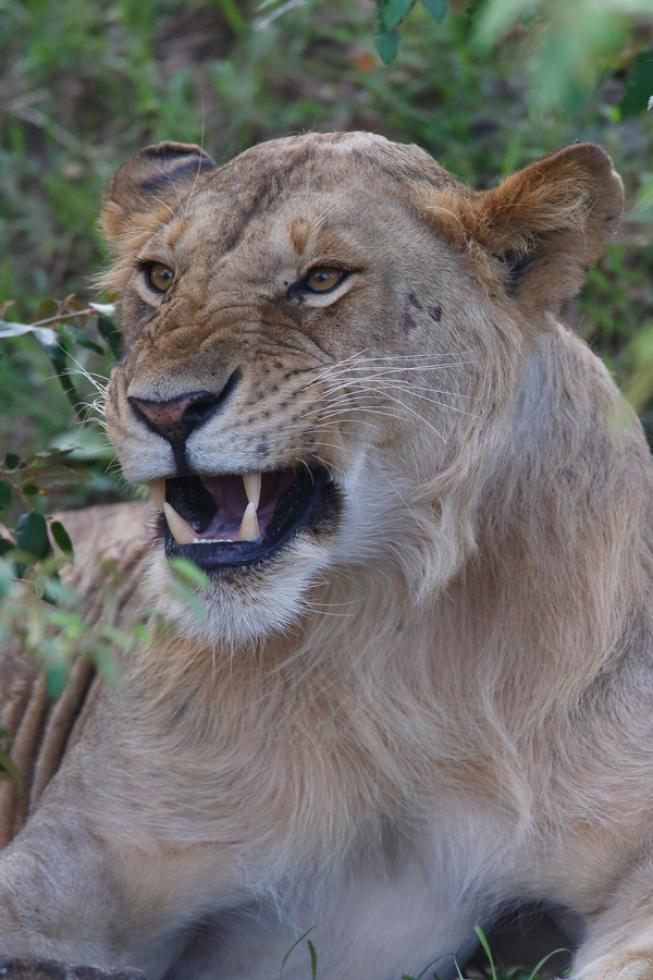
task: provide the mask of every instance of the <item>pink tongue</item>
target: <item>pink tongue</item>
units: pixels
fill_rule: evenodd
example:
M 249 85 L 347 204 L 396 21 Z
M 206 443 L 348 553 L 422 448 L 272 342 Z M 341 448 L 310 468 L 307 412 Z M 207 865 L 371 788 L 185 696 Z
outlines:
M 203 538 L 218 539 L 239 540 L 239 531 L 245 509 L 248 502 L 242 479 L 239 475 L 224 475 L 212 477 L 203 477 L 202 481 L 216 502 L 217 510 L 209 526 L 203 530 L 199 536 Z M 257 513 L 261 534 L 264 535 L 271 521 L 280 496 L 294 481 L 294 473 L 290 470 L 283 473 L 262 473 L 261 499 Z
M 242 478 L 238 475 L 227 475 L 219 477 L 213 477 L 204 480 L 215 500 L 219 510 L 224 510 L 226 518 L 236 520 L 239 524 L 248 502 Z
M 238 540 L 241 521 L 248 502 L 242 479 L 239 475 L 226 475 L 217 477 L 204 477 L 202 481 L 213 497 L 217 507 L 217 511 L 208 527 L 202 532 L 201 537 L 214 538 L 227 538 L 233 540 Z

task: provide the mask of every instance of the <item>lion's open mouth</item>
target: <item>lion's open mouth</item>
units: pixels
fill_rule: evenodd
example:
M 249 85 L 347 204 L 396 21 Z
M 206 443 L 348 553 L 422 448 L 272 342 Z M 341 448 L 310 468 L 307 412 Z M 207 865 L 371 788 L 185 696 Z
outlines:
M 337 491 L 327 471 L 321 467 L 303 467 L 299 469 L 290 468 L 259 473 L 207 475 L 170 478 L 149 486 L 164 512 L 161 525 L 167 557 L 187 557 L 207 571 L 259 563 L 270 558 L 290 541 L 303 527 L 316 531 L 333 527 L 337 508 Z

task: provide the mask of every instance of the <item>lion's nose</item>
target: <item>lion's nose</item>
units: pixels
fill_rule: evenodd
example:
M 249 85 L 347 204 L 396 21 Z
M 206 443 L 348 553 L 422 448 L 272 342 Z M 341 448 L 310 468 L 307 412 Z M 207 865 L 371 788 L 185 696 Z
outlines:
M 205 423 L 222 407 L 240 379 L 240 371 L 236 370 L 231 375 L 221 391 L 217 394 L 202 390 L 185 393 L 173 399 L 163 401 L 149 400 L 129 395 L 128 399 L 135 413 L 152 430 L 175 446 L 182 446 L 192 431 Z

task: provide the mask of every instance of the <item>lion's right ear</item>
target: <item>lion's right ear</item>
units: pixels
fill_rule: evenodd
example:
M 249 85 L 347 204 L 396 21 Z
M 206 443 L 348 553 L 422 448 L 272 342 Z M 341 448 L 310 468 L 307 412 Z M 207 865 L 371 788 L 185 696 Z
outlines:
M 167 141 L 143 149 L 121 166 L 108 185 L 104 200 L 101 221 L 106 238 L 112 250 L 120 252 L 124 242 L 157 225 L 165 215 L 183 205 L 201 177 L 218 167 L 213 159 L 198 146 Z
M 590 144 L 575 144 L 531 164 L 486 192 L 441 194 L 432 210 L 438 223 L 458 245 L 479 245 L 491 268 L 500 271 L 506 293 L 528 311 L 555 311 L 578 291 L 584 279 L 587 267 L 601 256 L 617 229 L 623 208 L 624 198 L 622 182 L 614 170 L 609 156 L 601 147 Z

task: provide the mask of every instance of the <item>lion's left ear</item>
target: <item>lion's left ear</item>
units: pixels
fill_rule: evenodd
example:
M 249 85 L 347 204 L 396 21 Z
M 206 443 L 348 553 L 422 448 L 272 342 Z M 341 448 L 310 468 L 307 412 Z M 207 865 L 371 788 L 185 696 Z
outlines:
M 594 144 L 575 144 L 533 163 L 507 179 L 495 189 L 459 199 L 457 214 L 468 234 L 503 264 L 506 291 L 523 305 L 540 310 L 555 310 L 578 291 L 584 279 L 587 267 L 601 256 L 618 226 L 624 203 L 623 185 L 607 153 Z
M 147 146 L 121 166 L 108 185 L 104 200 L 101 221 L 107 241 L 114 251 L 120 251 L 122 242 L 159 221 L 159 213 L 168 213 L 183 205 L 201 177 L 207 172 L 215 170 L 218 166 L 209 155 L 196 145 L 166 141 L 158 144 Z

